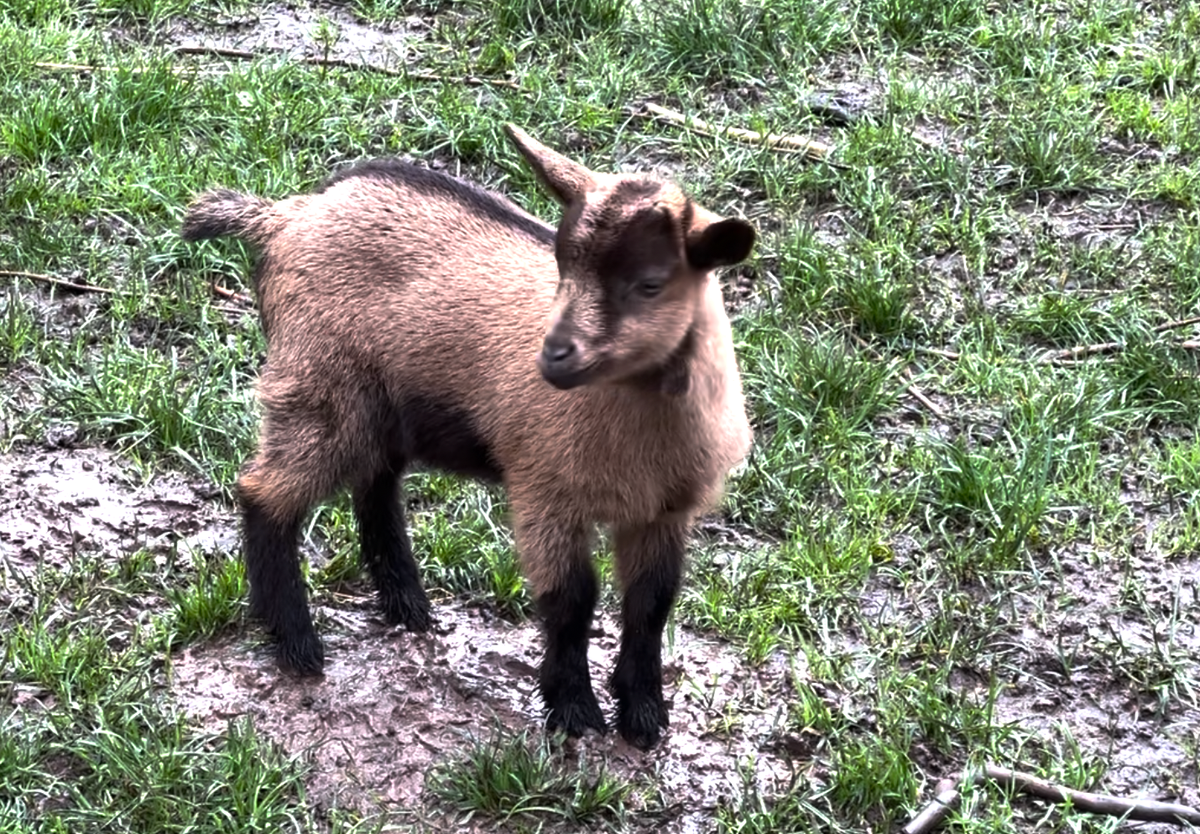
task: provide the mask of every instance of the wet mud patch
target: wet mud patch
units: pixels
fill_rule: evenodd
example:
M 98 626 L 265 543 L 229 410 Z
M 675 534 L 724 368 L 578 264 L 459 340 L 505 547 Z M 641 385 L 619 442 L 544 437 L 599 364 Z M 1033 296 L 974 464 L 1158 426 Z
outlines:
M 224 17 L 204 25 L 192 20 L 179 20 L 166 37 L 174 46 L 195 49 L 203 48 L 285 53 L 297 57 L 317 57 L 334 61 L 364 62 L 376 66 L 399 68 L 408 60 L 411 43 L 426 33 L 428 26 L 419 16 L 388 23 L 365 24 L 338 6 L 271 4 L 251 9 L 242 15 Z
M 513 732 L 538 731 L 543 715 L 536 677 L 543 641 L 536 624 L 499 621 L 489 610 L 451 600 L 435 605 L 435 631 L 421 636 L 383 625 L 371 611 L 365 596 L 348 608 L 320 608 L 318 614 L 327 648 L 326 677 L 315 680 L 292 679 L 277 670 L 266 648 L 242 636 L 186 649 L 174 658 L 170 687 L 187 713 L 206 728 L 218 731 L 230 720 L 246 716 L 266 736 L 310 764 L 309 796 L 317 805 L 390 815 L 442 813 L 425 789 L 430 768 L 465 754 L 474 740 L 487 740 L 500 728 Z M 747 766 L 765 796 L 780 792 L 790 773 L 778 742 L 789 699 L 789 672 L 781 663 L 751 670 L 729 645 L 678 627 L 664 654 L 665 694 L 671 706 L 671 729 L 657 748 L 645 753 L 625 744 L 614 731 L 567 744 L 567 757 L 579 757 L 633 783 L 635 790 L 657 797 L 641 822 L 635 808 L 628 830 L 659 830 L 667 818 L 673 831 L 711 831 L 718 804 L 741 796 Z M 598 620 L 589 657 L 598 695 L 611 723 L 614 705 L 601 685 L 615 664 L 620 625 L 606 614 Z
M 996 707 L 997 720 L 1049 738 L 1059 725 L 1067 727 L 1083 752 L 1101 758 L 1106 766 L 1100 789 L 1124 796 L 1144 796 L 1200 806 L 1200 773 L 1196 754 L 1200 746 L 1200 706 L 1197 702 L 1196 672 L 1200 667 L 1200 619 L 1195 602 L 1200 596 L 1200 557 L 1170 559 L 1150 547 L 1129 555 L 1126 576 L 1114 576 L 1090 566 L 1087 552 L 1061 556 L 1062 580 L 1056 589 L 1044 589 L 1047 598 L 1035 605 L 1031 599 L 1016 600 L 1011 628 L 1014 648 L 1007 661 L 1017 671 Z
M 44 450 L 0 455 L 0 553 L 4 558 L 0 569 L 32 570 L 41 565 L 63 568 L 80 554 L 97 553 L 108 556 L 140 550 L 233 549 L 237 548 L 237 531 L 233 513 L 214 504 L 211 484 L 176 473 L 158 473 L 148 477 L 139 476 L 132 466 L 105 449 L 81 448 Z

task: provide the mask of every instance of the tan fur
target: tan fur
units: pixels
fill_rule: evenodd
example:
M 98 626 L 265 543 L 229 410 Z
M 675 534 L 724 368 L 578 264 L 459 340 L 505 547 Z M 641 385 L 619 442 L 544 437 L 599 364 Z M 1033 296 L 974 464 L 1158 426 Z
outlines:
M 748 451 L 750 439 L 729 326 L 716 278 L 702 275 L 678 305 L 680 317 L 691 316 L 698 336 L 689 392 L 678 398 L 647 397 L 641 388 L 604 384 L 559 391 L 544 382 L 534 362 L 553 311 L 558 274 L 553 254 L 523 236 L 484 223 L 456 206 L 408 199 L 391 183 L 351 178 L 321 195 L 293 197 L 275 204 L 261 225 L 278 229 L 269 240 L 271 272 L 260 281 L 260 303 L 273 335 L 258 391 L 268 420 L 263 435 L 275 435 L 274 416 L 282 412 L 298 423 L 297 409 L 311 425 L 280 438 L 283 444 L 325 446 L 314 466 L 280 472 L 264 460 L 242 478 L 240 489 L 259 494 L 280 513 L 319 501 L 355 472 L 357 460 L 378 445 L 377 439 L 361 436 L 354 412 L 360 403 L 365 368 L 390 392 L 433 390 L 476 417 L 480 429 L 497 451 L 515 516 L 538 515 L 553 507 L 558 522 L 623 525 L 651 521 L 665 514 L 688 521 L 718 498 L 723 477 Z M 386 216 L 403 204 L 410 226 L 439 229 L 439 235 L 381 241 L 373 228 L 347 219 Z M 541 556 L 525 566 L 536 593 L 555 585 L 558 564 L 553 557 Z M 669 327 L 671 340 L 651 358 L 661 361 L 683 335 L 679 321 L 651 323 Z M 265 482 L 254 472 L 264 464 L 270 474 Z M 336 247 L 328 238 L 339 229 Z
M 691 202 L 675 185 L 641 176 L 601 175 L 586 170 L 512 128 L 509 134 L 567 210 L 553 247 L 469 204 L 408 186 L 403 180 L 351 175 L 318 192 L 270 203 L 225 191 L 199 198 L 189 213 L 184 236 L 196 238 L 239 233 L 264 249 L 257 289 L 269 345 L 258 391 L 265 413 L 258 455 L 241 476 L 238 490 L 280 520 L 305 512 L 316 502 L 386 465 L 387 437 L 380 437 L 378 415 L 416 393 L 467 416 L 495 459 L 510 497 L 520 559 L 536 596 L 554 590 L 585 560 L 596 522 L 615 529 L 617 571 L 623 585 L 651 568 L 640 561 L 654 558 L 652 525 L 683 530 L 719 497 L 725 474 L 748 453 L 751 440 L 728 321 L 714 274 L 690 266 L 683 252 L 721 219 Z M 620 264 L 646 264 L 663 275 L 662 294 L 616 319 L 615 330 L 605 331 L 597 256 L 606 252 Z M 543 338 L 556 329 L 575 341 L 588 378 L 565 391 L 550 385 L 538 369 Z M 513 215 L 540 224 L 509 203 Z

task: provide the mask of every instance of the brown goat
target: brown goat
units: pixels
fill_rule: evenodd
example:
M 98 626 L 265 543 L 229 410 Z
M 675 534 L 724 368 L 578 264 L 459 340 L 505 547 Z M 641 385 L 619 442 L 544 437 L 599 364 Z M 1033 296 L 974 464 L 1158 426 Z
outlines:
M 297 550 L 298 529 L 312 505 L 349 485 L 366 565 L 373 576 L 385 618 L 419 632 L 430 628 L 430 609 L 407 536 L 397 480 L 414 463 L 504 483 L 509 496 L 520 558 L 545 625 L 546 649 L 539 676 L 550 726 L 576 736 L 606 727 L 587 669 L 587 643 L 598 592 L 591 556 L 596 523 L 611 526 L 623 599 L 621 648 L 611 680 L 621 736 L 644 749 L 655 744 L 668 721 L 661 680 L 661 634 L 680 585 L 686 539 L 692 520 L 718 497 L 726 472 L 747 453 L 751 439 L 721 291 L 710 270 L 744 260 L 754 243 L 754 230 L 745 220 L 720 218 L 694 203 L 674 184 L 645 176 L 596 174 L 508 125 L 508 135 L 566 211 L 557 232 L 503 198 L 449 177 L 394 160 L 372 161 L 333 175 L 316 192 L 275 202 L 224 190 L 205 193 L 189 208 L 182 230 L 185 240 L 237 235 L 262 250 L 255 281 L 268 350 L 258 389 L 264 412 L 258 453 L 238 478 L 252 610 L 277 636 L 279 664 L 300 674 L 320 674 L 325 658 L 308 609 Z

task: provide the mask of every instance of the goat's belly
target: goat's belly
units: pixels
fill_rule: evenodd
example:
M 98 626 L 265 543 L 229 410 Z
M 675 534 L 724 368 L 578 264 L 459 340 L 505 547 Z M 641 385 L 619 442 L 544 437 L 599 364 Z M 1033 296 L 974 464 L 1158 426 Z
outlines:
M 392 432 L 393 452 L 407 462 L 492 482 L 498 482 L 502 479 L 503 471 L 493 450 L 479 430 L 473 417 L 468 411 L 426 397 L 407 397 L 397 416 L 397 424 Z

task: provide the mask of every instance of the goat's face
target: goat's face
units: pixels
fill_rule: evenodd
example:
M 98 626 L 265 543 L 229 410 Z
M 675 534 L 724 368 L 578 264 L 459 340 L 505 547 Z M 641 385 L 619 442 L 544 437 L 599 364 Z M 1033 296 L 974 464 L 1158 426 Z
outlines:
M 560 277 L 555 304 L 537 363 L 546 380 L 562 390 L 589 383 L 625 380 L 650 374 L 665 365 L 685 341 L 703 304 L 711 269 L 742 261 L 755 241 L 753 227 L 738 219 L 723 220 L 692 202 L 674 184 L 646 177 L 596 174 L 550 150 L 510 126 L 509 133 L 544 183 L 566 208 L 555 242 Z

